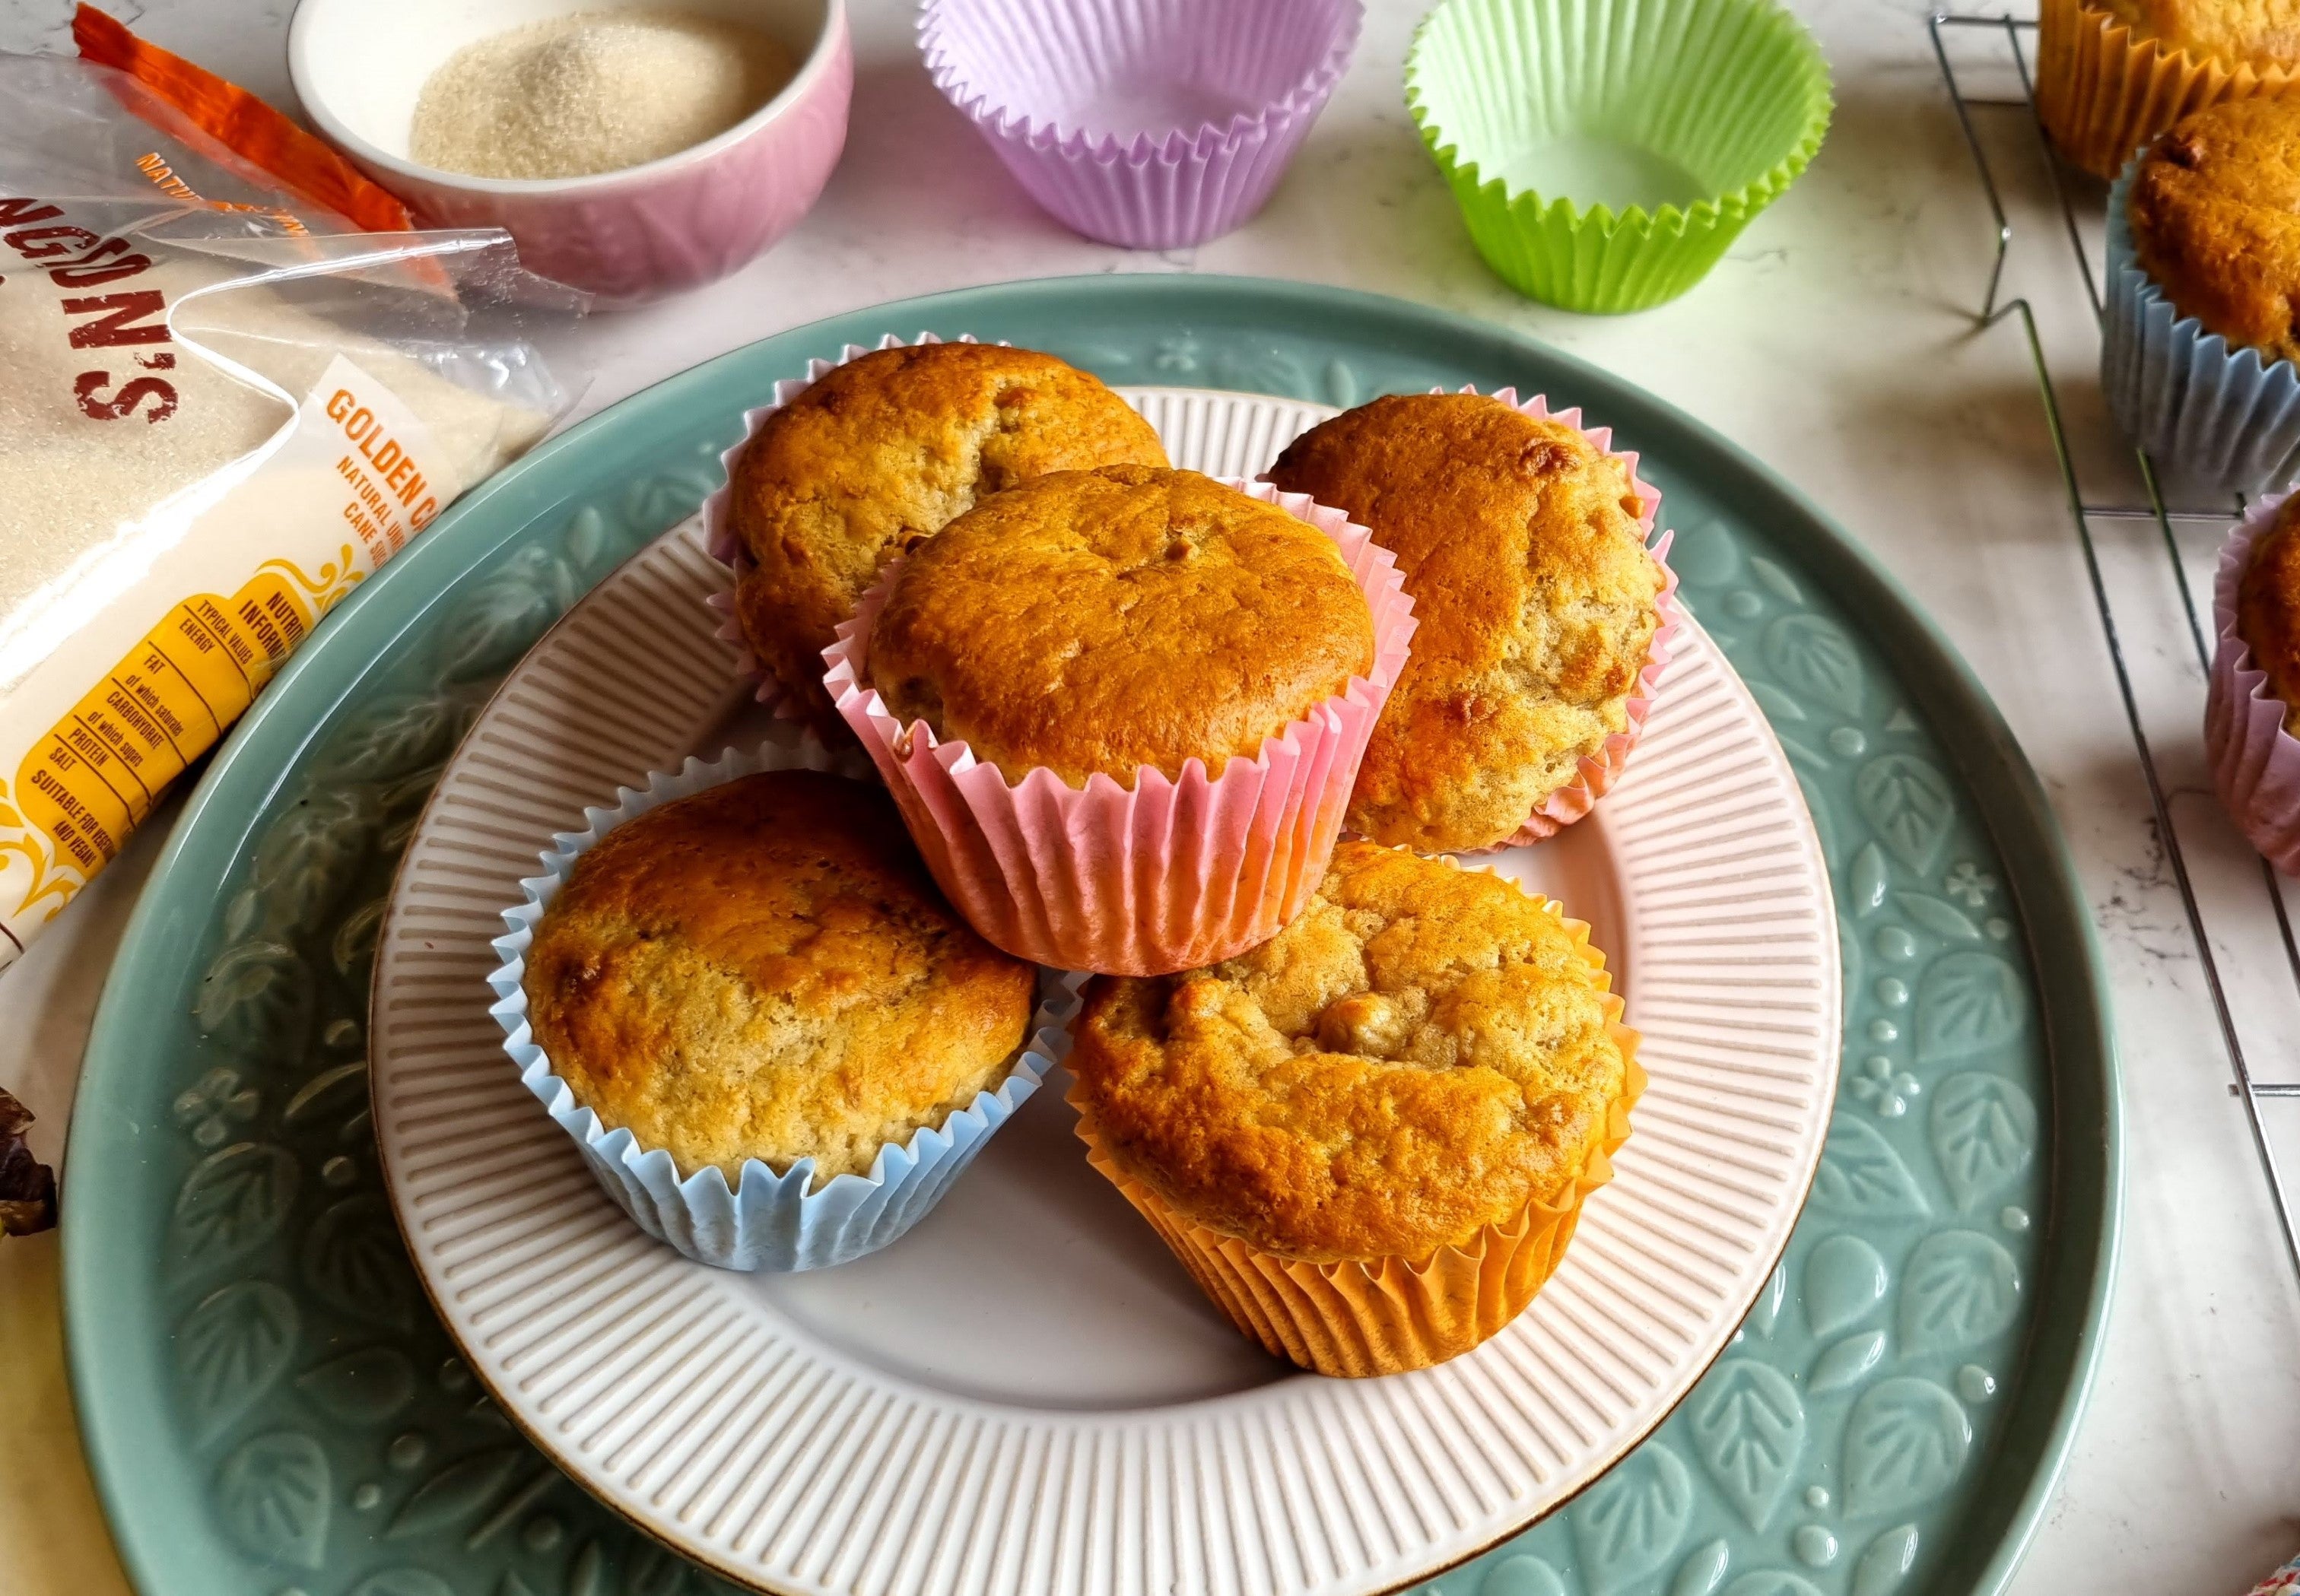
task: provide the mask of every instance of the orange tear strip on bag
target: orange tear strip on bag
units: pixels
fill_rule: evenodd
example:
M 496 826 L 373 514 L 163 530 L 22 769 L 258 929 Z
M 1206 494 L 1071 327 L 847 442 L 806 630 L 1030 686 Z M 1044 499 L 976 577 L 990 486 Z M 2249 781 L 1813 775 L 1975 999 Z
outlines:
M 346 218 L 363 232 L 409 231 L 413 224 L 404 204 L 361 174 L 337 153 L 259 97 L 140 37 L 110 16 L 82 3 L 76 9 L 71 30 L 81 59 L 121 71 L 134 79 L 228 148 L 278 180 L 294 194 Z M 156 185 L 183 199 L 202 197 L 173 179 L 171 170 L 154 154 L 144 170 Z

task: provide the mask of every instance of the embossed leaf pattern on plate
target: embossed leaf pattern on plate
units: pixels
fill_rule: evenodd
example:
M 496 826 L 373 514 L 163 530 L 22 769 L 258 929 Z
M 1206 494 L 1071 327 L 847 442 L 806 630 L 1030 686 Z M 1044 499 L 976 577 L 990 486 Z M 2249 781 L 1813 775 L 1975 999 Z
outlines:
M 1694 1504 L 1694 1484 L 1684 1465 L 1666 1445 L 1649 1442 L 1619 1465 L 1588 1492 L 1572 1515 L 1575 1537 L 1592 1590 L 1601 1595 L 1626 1587 L 1661 1566 L 1675 1548 L 1690 1523 Z
M 215 1500 L 222 1521 L 245 1548 L 259 1556 L 312 1569 L 320 1567 L 330 1509 L 330 1473 L 326 1455 L 316 1438 L 296 1431 L 260 1434 L 241 1444 L 224 1459 L 216 1477 Z
M 412 1326 L 418 1293 L 402 1242 L 387 1203 L 379 1194 L 364 1193 L 331 1206 L 318 1218 L 306 1240 L 302 1259 L 304 1279 L 320 1300 L 349 1318 L 366 1319 L 404 1330 Z
M 2019 1268 L 2008 1251 L 1992 1237 L 1969 1230 L 1951 1230 L 1927 1236 L 1917 1247 L 1907 1263 L 1901 1301 L 1900 1334 L 1904 1343 L 1916 1351 L 1954 1351 L 1989 1340 L 2009 1327 L 2016 1317 L 2021 1284 Z
M 298 1189 L 299 1168 L 294 1157 L 281 1147 L 243 1142 L 225 1148 L 196 1164 L 180 1192 L 174 1213 L 173 1239 L 178 1263 L 187 1268 L 215 1268 L 234 1262 L 268 1243 L 283 1229 Z
M 1954 803 L 1946 780 L 1931 762 L 1912 754 L 1896 752 L 1881 756 L 1861 767 L 1854 786 L 1854 804 L 1888 852 L 1907 869 L 1921 874 L 1929 870 L 1946 840 L 1954 815 Z
M 2000 1075 L 1970 1072 L 1950 1076 L 1936 1093 L 1931 1117 L 1931 1142 L 1946 1179 L 1959 1208 L 1969 1209 L 2016 1180 L 2033 1157 L 2039 1128 L 2035 1103 L 2022 1088 Z
M 1905 1162 L 1881 1133 L 1851 1114 L 1841 1101 L 1814 1184 L 1811 1202 L 1825 1210 L 1850 1217 L 1885 1219 L 1919 1218 L 1929 1211 L 1929 1204 Z
M 1871 1387 L 1854 1406 L 1846 1429 L 1843 1467 L 1849 1510 L 1857 1515 L 1897 1509 L 1919 1503 L 1947 1488 L 1962 1468 L 1972 1442 L 1970 1421 L 1955 1398 L 1938 1385 L 1921 1378 L 1899 1376 Z
M 1696 1399 L 1691 1422 L 1698 1456 L 1710 1479 L 1755 1530 L 1763 1530 L 1790 1482 L 1804 1441 L 1806 1420 L 1802 1401 L 1791 1382 L 1771 1367 L 1747 1359 L 1728 1359 L 1704 1382 Z
M 1927 969 L 1918 995 L 1917 1055 L 1921 1062 L 1934 1062 L 1980 1053 L 2015 1040 L 2025 1028 L 2029 1007 L 2025 981 L 2006 960 L 1987 952 L 1951 952 Z
M 1843 715 L 1858 714 L 1864 681 L 1857 649 L 1843 629 L 1824 617 L 1794 611 L 1778 618 L 1767 630 L 1764 644 L 1766 661 L 1782 683 Z
M 282 1289 L 263 1281 L 242 1281 L 222 1287 L 199 1303 L 177 1329 L 175 1349 L 191 1416 L 203 1433 L 212 1433 L 229 1423 L 262 1398 L 284 1374 L 296 1354 L 301 1318 L 294 1299 Z

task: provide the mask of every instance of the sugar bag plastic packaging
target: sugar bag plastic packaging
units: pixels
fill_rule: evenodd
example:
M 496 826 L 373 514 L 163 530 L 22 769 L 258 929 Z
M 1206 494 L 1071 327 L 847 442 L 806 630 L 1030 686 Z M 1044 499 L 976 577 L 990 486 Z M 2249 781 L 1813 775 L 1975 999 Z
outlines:
M 138 78 L 79 60 L 0 56 L 0 968 L 5 968 L 120 848 L 174 779 L 219 739 L 327 611 L 473 486 L 539 440 L 568 399 L 516 331 L 524 279 L 504 234 L 369 231 L 220 139 Z M 269 112 L 287 139 L 306 137 Z

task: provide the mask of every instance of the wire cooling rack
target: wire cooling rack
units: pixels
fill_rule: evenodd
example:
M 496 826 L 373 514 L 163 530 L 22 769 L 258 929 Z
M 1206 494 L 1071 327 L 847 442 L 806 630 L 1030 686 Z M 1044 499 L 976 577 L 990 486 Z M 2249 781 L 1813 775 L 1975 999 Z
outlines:
M 2017 321 L 2027 340 L 2056 463 L 2146 785 L 2157 837 L 2179 900 L 2241 1102 L 2296 1276 L 2300 1276 L 2300 1232 L 2267 1114 L 2279 1100 L 2300 1100 L 2300 1073 L 2291 1054 L 2300 1025 L 2300 953 L 2288 889 L 2221 814 L 2196 750 L 2212 647 L 2209 604 L 2212 559 L 2241 501 L 2172 508 L 2154 462 L 2136 454 L 2137 503 L 2102 502 L 2081 485 L 2068 420 L 2030 298 L 2008 293 L 2005 270 L 2016 240 L 1996 163 L 2013 158 L 2041 168 L 2097 329 L 2103 299 L 2079 214 L 2102 204 L 2076 192 L 2092 181 L 2069 170 L 2054 154 L 2035 114 L 2030 59 L 2037 24 L 2022 19 L 1933 12 L 1928 21 L 1932 46 L 1996 228 L 1995 254 L 1976 322 L 1983 329 Z M 2194 670 L 2131 644 L 2173 601 L 2194 650 Z

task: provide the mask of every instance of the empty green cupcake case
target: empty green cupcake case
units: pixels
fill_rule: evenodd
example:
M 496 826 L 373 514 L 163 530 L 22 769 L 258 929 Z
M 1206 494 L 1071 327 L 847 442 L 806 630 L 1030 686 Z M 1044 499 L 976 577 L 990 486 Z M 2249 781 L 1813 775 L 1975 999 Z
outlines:
M 1569 310 L 1607 314 L 1648 308 L 1686 293 L 1712 268 L 1744 227 L 1801 174 L 1821 145 L 1833 109 L 1828 67 L 1810 33 L 1774 0 L 1445 0 L 1423 20 L 1405 64 L 1405 101 L 1429 153 L 1448 181 L 1475 246 L 1495 271 L 1521 294 Z

